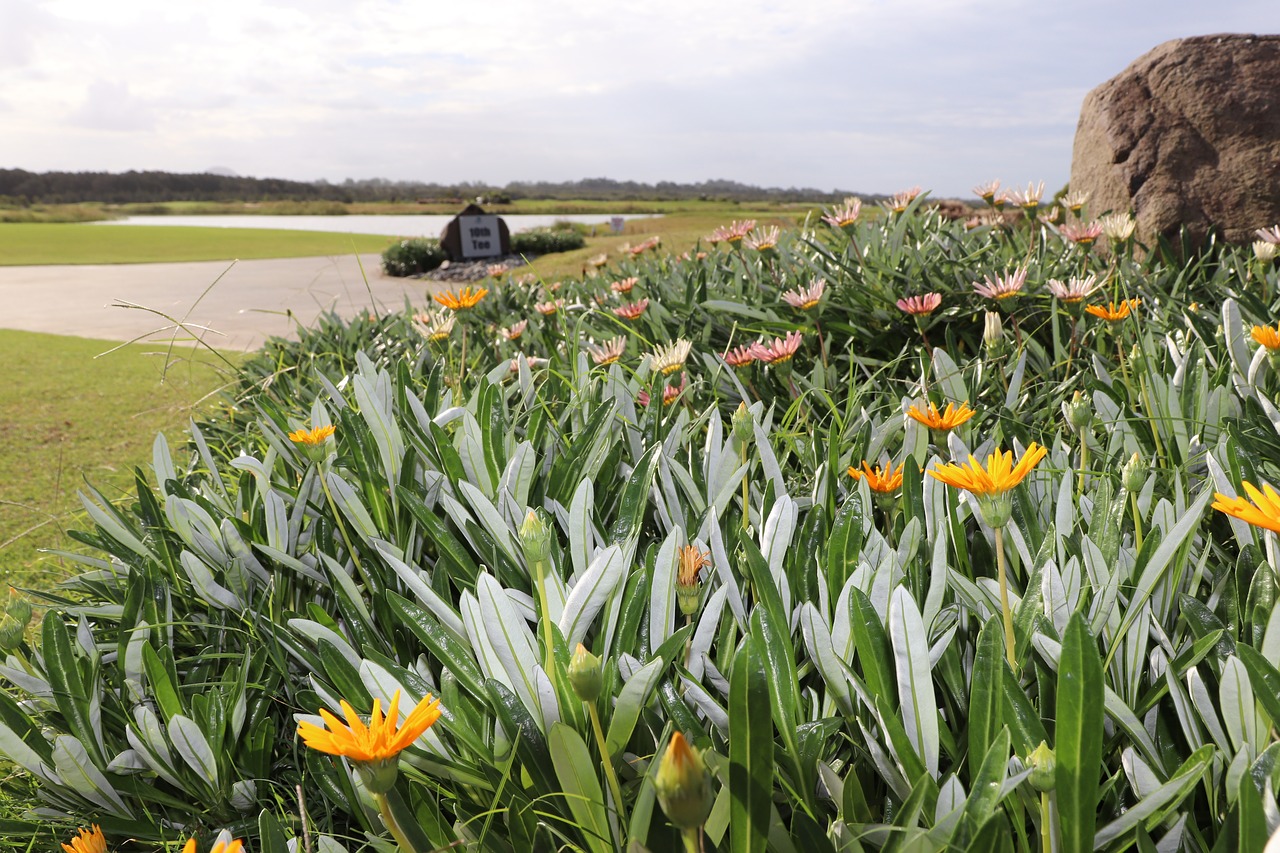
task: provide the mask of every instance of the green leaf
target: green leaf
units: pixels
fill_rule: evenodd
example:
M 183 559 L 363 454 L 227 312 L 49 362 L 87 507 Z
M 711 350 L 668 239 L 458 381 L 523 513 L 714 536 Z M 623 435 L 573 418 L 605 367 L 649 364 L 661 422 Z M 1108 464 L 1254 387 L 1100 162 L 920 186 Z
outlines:
M 734 853 L 760 853 L 765 850 L 768 838 L 771 799 L 774 786 L 773 738 L 768 679 L 765 669 L 765 658 L 756 637 L 747 636 L 736 651 L 730 673 L 729 728 L 730 849 Z
M 606 737 L 606 748 L 610 757 L 615 756 L 629 741 L 643 708 L 647 706 L 652 693 L 668 664 L 665 660 L 659 658 L 651 661 L 633 674 L 619 692 L 612 713 Z
M 972 772 L 986 755 L 997 734 L 1004 726 L 1002 718 L 1003 680 L 1001 670 L 1006 669 L 1002 627 L 999 617 L 993 615 L 983 626 L 979 634 L 974 655 L 969 708 L 969 765 Z
M 897 707 L 897 692 L 891 648 L 879 616 L 869 599 L 860 589 L 851 589 L 849 600 L 850 620 L 855 649 L 862 668 L 863 677 L 871 694 L 885 698 L 891 707 Z
M 1093 639 L 1080 613 L 1071 617 L 1065 636 L 1058 667 L 1056 715 L 1056 793 L 1062 831 L 1062 853 L 1087 853 L 1093 849 L 1102 766 L 1104 705 L 1102 664 Z
M 1010 737 L 1007 728 L 1002 728 L 992 741 L 977 772 L 972 779 L 972 788 L 963 808 L 957 833 L 953 843 L 962 845 L 981 830 L 994 813 L 999 802 L 1010 754 Z
M 101 725 L 94 719 L 88 685 L 80 661 L 73 652 L 68 630 L 59 613 L 50 610 L 45 615 L 42 625 L 42 652 L 45 663 L 45 671 L 56 704 L 70 731 L 86 748 L 98 767 L 105 767 L 108 762 L 101 749 Z
M 1172 812 L 1193 790 L 1214 761 L 1216 749 L 1213 745 L 1206 744 L 1191 755 L 1167 782 L 1134 804 L 1129 806 L 1119 818 L 1098 830 L 1094 842 L 1095 849 L 1101 849 L 1110 842 L 1121 837 L 1139 825 L 1151 830 L 1165 822 Z M 1252 782 L 1246 774 L 1243 781 L 1247 783 L 1246 787 L 1252 787 Z M 1241 850 L 1262 848 L 1240 846 Z
M 557 722 L 552 725 L 548 738 L 548 745 L 557 776 L 562 787 L 563 795 L 589 849 L 606 853 L 611 849 L 611 834 L 600 782 L 594 771 L 597 766 L 582 738 L 570 726 Z
M 915 602 L 906 587 L 900 585 L 892 591 L 889 607 L 889 630 L 894 649 L 896 677 L 901 705 L 901 715 L 908 738 L 916 752 L 923 761 L 927 772 L 936 780 L 938 776 L 940 749 L 937 703 L 931 673 L 927 632 Z
M 1280 725 L 1280 672 L 1253 647 L 1240 643 L 1236 648 L 1236 653 L 1247 671 L 1254 695 L 1271 719 L 1273 726 Z

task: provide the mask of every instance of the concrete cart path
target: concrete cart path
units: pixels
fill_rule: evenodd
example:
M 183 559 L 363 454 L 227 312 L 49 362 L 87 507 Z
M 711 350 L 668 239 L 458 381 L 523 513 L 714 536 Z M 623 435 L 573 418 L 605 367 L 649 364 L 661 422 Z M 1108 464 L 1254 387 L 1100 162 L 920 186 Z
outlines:
M 269 335 L 290 336 L 298 320 L 307 326 L 328 309 L 348 317 L 376 306 L 394 310 L 402 308 L 407 295 L 414 306 L 424 306 L 440 285 L 383 275 L 378 254 L 360 256 L 312 257 L 263 260 L 106 265 L 0 267 L 0 327 L 121 341 L 139 338 L 168 341 L 175 336 L 174 323 L 154 311 L 185 323 L 191 332 L 175 331 L 180 340 L 198 336 L 215 348 L 242 351 L 256 349 Z M 127 302 L 149 310 L 114 307 Z

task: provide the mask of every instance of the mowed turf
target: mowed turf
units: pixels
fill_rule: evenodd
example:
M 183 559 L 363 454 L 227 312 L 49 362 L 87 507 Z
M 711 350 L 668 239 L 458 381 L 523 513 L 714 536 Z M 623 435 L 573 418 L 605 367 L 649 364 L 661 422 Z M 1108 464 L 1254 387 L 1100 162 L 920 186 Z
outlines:
M 194 407 L 217 405 L 212 394 L 226 381 L 232 366 L 210 351 L 179 347 L 167 355 L 165 344 L 132 345 L 102 356 L 119 344 L 96 340 L 6 330 L 0 331 L 0 361 L 6 365 L 6 381 L 0 384 L 0 580 L 14 585 L 49 587 L 64 578 L 72 568 L 38 552 L 42 548 L 76 548 L 64 530 L 91 528 L 82 519 L 76 492 L 89 482 L 113 501 L 131 492 L 135 465 L 148 470 L 155 433 L 163 431 L 176 455 L 185 446 L 185 429 Z
M 260 229 L 188 227 L 184 226 L 120 226 L 68 223 L 0 223 L 0 266 L 68 264 L 109 264 L 196 261 L 317 256 L 380 252 L 395 238 L 388 236 Z

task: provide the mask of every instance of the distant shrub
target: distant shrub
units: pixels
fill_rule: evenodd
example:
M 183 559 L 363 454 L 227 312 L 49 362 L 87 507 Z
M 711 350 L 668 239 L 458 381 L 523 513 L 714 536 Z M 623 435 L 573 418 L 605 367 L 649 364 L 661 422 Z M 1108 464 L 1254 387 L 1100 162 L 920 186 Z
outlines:
M 438 240 L 433 238 L 411 238 L 394 243 L 383 252 L 382 261 L 384 270 L 388 275 L 402 277 L 424 273 L 437 268 L 448 258 Z
M 513 253 L 538 255 L 582 249 L 585 245 L 584 235 L 575 231 L 538 229 L 511 235 L 511 247 Z

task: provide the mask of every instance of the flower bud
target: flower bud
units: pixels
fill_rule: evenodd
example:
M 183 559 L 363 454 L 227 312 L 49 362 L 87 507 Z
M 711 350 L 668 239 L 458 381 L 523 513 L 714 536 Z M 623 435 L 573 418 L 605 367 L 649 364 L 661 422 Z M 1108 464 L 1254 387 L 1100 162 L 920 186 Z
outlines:
M 7 612 L 0 617 L 0 651 L 11 652 L 17 649 L 24 640 L 26 627 L 25 623 L 21 623 Z
M 1010 492 L 977 496 L 977 502 L 984 521 L 993 529 L 1002 528 L 1010 521 L 1012 513 L 1012 497 Z
M 1050 749 L 1045 741 L 1042 741 L 1027 759 L 1027 763 L 1031 770 L 1029 782 L 1036 791 L 1043 793 L 1053 792 L 1055 785 L 1056 758 L 1054 750 Z
M 398 774 L 398 755 L 383 759 L 371 761 L 353 761 L 355 768 L 368 791 L 373 794 L 386 794 L 394 787 Z
M 24 629 L 30 621 L 32 614 L 32 608 L 29 602 L 17 592 L 17 590 L 11 587 L 9 592 L 9 596 L 4 609 L 5 613 L 12 616 Z
M 669 820 L 681 830 L 698 828 L 704 824 L 710 813 L 714 800 L 710 775 L 699 751 L 689 745 L 681 732 L 677 731 L 673 734 L 660 762 L 654 781 L 654 788 L 661 807 Z
M 601 659 L 588 651 L 580 642 L 573 653 L 568 669 L 568 679 L 576 695 L 584 702 L 594 702 L 600 695 L 602 688 L 602 676 Z
M 1275 260 L 1280 251 L 1280 244 L 1274 243 L 1264 240 L 1257 240 L 1252 245 L 1253 251 L 1255 256 L 1260 263 L 1264 265 L 1268 264 Z
M 531 565 L 549 562 L 551 550 L 551 530 L 538 512 L 530 510 L 527 515 L 519 530 L 519 538 L 526 560 Z
M 1134 452 L 1129 460 L 1123 466 L 1121 479 L 1123 488 L 1130 493 L 1137 493 L 1142 489 L 1146 481 L 1148 470 L 1148 465 L 1138 452 Z
M 740 446 L 749 444 L 754 436 L 754 419 L 744 400 L 734 412 L 731 420 L 733 437 Z
M 1002 357 L 1005 353 L 1005 339 L 1001 315 L 997 312 L 987 311 L 985 316 L 983 342 L 989 357 L 994 358 Z
M 1075 432 L 1081 433 L 1089 426 L 1093 418 L 1093 414 L 1090 398 L 1076 390 L 1071 401 L 1063 403 L 1062 409 L 1068 423 Z
M 677 602 L 682 614 L 689 616 L 696 614 L 701 606 L 702 587 L 699 576 L 702 567 L 710 564 L 708 552 L 702 552 L 694 545 L 686 545 L 679 548 L 676 586 Z

